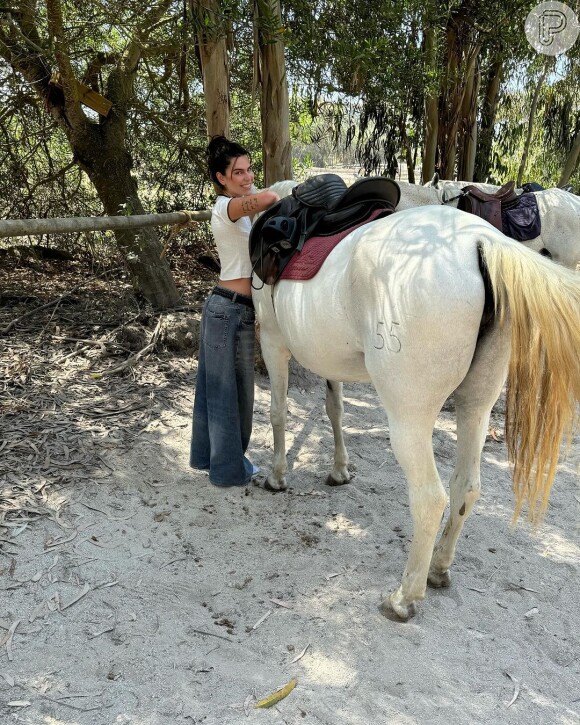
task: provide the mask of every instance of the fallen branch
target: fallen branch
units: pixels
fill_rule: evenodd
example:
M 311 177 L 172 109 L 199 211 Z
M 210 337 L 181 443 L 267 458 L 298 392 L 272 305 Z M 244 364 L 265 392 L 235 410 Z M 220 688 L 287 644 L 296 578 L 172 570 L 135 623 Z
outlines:
M 92 373 L 91 377 L 95 379 L 100 379 L 107 375 L 112 375 L 134 366 L 138 361 L 155 348 L 161 329 L 163 317 L 161 315 L 159 319 L 148 345 L 138 352 L 132 355 L 125 361 L 119 365 L 109 370 L 104 371 L 100 373 Z

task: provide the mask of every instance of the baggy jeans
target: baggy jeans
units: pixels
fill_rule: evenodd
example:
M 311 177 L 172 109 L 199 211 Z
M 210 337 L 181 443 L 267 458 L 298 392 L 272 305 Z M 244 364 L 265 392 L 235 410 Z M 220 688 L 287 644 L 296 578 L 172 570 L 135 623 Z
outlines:
M 245 456 L 251 435 L 253 414 L 254 390 L 255 313 L 253 307 L 213 294 L 205 302 L 202 315 L 190 454 L 190 467 L 198 469 L 208 470 L 210 482 L 218 486 L 243 486 L 250 482 L 253 466 Z

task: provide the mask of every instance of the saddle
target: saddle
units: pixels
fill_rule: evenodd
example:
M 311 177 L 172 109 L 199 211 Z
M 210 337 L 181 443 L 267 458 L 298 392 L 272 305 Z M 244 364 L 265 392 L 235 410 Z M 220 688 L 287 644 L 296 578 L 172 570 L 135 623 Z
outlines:
M 381 176 L 359 179 L 349 188 L 339 175 L 330 173 L 312 177 L 293 188 L 291 195 L 283 198 L 260 216 L 253 226 L 249 240 L 249 248 L 253 271 L 263 283 L 271 285 L 275 283 L 294 254 L 299 253 L 309 238 L 332 235 L 363 223 L 376 209 L 383 210 L 385 214 L 393 212 L 400 199 L 400 189 L 395 181 Z
M 499 230 L 503 232 L 502 217 L 502 209 L 507 207 L 519 198 L 515 191 L 515 185 L 514 181 L 509 181 L 494 194 L 489 194 L 472 185 L 464 187 L 462 195 L 459 200 L 458 204 L 458 208 L 462 210 L 473 214 L 486 220 Z

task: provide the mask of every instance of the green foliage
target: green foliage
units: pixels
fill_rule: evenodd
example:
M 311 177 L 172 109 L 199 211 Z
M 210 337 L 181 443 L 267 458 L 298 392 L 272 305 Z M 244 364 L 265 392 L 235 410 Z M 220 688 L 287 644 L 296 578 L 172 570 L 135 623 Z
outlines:
M 560 61 L 542 89 L 536 115 L 524 181 L 536 181 L 547 187 L 554 186 L 558 183 L 565 160 L 580 129 L 580 99 L 575 82 L 579 69 L 577 61 L 572 57 Z M 523 151 L 532 96 L 538 72 L 537 63 L 529 68 L 535 72 L 534 76 L 522 78 L 520 86 L 505 94 L 500 104 L 496 137 L 493 149 L 493 156 L 490 168 L 492 181 L 502 182 L 516 178 Z M 577 192 L 580 188 L 580 164 L 570 178 L 570 182 Z
M 282 25 L 274 18 L 259 30 L 265 35 L 285 38 L 290 87 L 290 127 L 296 176 L 302 176 L 308 167 L 358 162 L 367 173 L 378 171 L 395 174 L 407 143 L 414 155 L 420 154 L 424 138 L 424 109 L 426 97 L 442 94 L 448 60 L 447 32 L 455 27 L 462 54 L 476 43 L 482 79 L 498 57 L 503 61 L 504 77 L 488 167 L 491 180 L 502 181 L 515 176 L 521 158 L 533 85 L 541 63 L 522 33 L 523 20 L 536 0 L 476 3 L 472 0 L 407 0 L 354 3 L 343 0 L 294 0 L 283 3 Z M 253 93 L 254 39 L 252 3 L 221 0 L 218 13 L 211 14 L 200 2 L 171 0 L 146 36 L 134 83 L 134 96 L 126 110 L 127 147 L 145 210 L 162 212 L 180 208 L 206 208 L 213 194 L 205 169 L 206 126 L 205 105 L 195 44 L 197 32 L 227 33 L 231 68 L 231 136 L 247 147 L 253 157 L 258 187 L 263 184 L 259 106 Z M 89 180 L 75 165 L 65 133 L 48 113 L 33 89 L 10 65 L 13 20 L 0 10 L 0 214 L 5 218 L 98 215 L 103 209 Z M 107 97 L 114 71 L 127 60 L 132 43 L 141 43 L 143 18 L 153 5 L 142 0 L 62 0 L 67 42 L 74 76 Z M 547 184 L 555 184 L 580 125 L 580 42 L 562 59 L 541 94 L 526 176 Z M 45 2 L 39 0 L 34 20 L 36 31 L 28 37 L 54 62 L 54 44 L 47 27 Z M 432 30 L 435 43 L 431 57 L 424 44 L 426 29 Z M 86 111 L 89 121 L 104 130 L 104 123 L 94 112 Z M 68 238 L 69 244 L 87 244 L 83 236 Z M 580 187 L 580 172 L 577 167 L 571 181 Z M 485 85 L 482 81 L 479 100 L 481 106 Z

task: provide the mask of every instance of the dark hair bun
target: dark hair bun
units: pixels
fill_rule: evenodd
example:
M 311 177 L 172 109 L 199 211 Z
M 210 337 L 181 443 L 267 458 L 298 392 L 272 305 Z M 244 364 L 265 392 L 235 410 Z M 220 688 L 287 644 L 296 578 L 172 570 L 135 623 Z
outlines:
M 222 135 L 217 135 L 212 137 L 206 149 L 208 169 L 209 176 L 216 185 L 221 186 L 217 179 L 217 172 L 224 174 L 228 166 L 232 159 L 245 155 L 250 156 L 247 150 L 239 144 L 231 141 Z
M 207 154 L 208 158 L 219 156 L 225 152 L 227 153 L 231 144 L 229 140 L 225 136 L 221 135 L 213 136 L 208 145 L 207 150 Z

